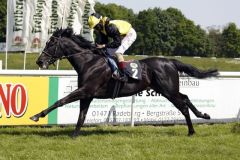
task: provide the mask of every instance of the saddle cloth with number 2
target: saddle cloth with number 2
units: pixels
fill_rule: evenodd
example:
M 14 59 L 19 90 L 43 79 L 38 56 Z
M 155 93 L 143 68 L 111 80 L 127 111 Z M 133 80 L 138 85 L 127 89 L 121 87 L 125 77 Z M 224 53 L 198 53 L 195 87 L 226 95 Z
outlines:
M 126 72 L 127 76 L 128 76 L 134 79 L 138 80 L 142 80 L 142 69 L 140 64 L 139 61 L 135 60 L 131 60 L 133 61 L 125 61 L 125 67 L 126 65 L 127 74 Z

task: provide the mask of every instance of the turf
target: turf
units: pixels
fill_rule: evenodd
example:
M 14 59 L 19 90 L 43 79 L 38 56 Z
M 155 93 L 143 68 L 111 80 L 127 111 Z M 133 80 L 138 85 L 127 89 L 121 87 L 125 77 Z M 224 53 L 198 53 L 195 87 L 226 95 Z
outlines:
M 86 127 L 82 128 L 82 135 L 75 139 L 73 139 L 69 136 L 73 130 L 73 126 L 44 128 L 40 127 L 6 127 L 0 128 L 0 159 L 18 159 L 22 160 L 31 159 L 54 159 L 59 160 L 63 159 L 80 160 L 78 159 L 89 160 L 166 160 L 179 160 L 184 159 L 203 160 L 238 160 L 240 156 L 240 123 L 231 123 L 227 124 L 203 125 L 194 125 L 197 134 L 191 137 L 187 137 L 187 129 L 185 125 L 165 126 L 139 126 L 135 127 L 123 126 L 108 126 Z

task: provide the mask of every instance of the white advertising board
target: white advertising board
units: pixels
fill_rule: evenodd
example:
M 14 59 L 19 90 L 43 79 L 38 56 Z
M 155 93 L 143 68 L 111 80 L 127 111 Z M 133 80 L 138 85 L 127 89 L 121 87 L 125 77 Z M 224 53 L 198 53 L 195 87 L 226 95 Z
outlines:
M 180 78 L 180 89 L 181 93 L 186 94 L 200 112 L 207 113 L 215 120 L 236 118 L 240 107 L 240 100 L 238 96 L 238 92 L 240 89 L 240 78 L 228 78 L 208 79 L 202 80 L 191 78 Z M 172 123 L 185 120 L 183 116 L 169 101 L 159 94 L 152 90 L 148 90 L 139 93 L 134 96 L 135 101 L 134 105 L 134 119 L 135 123 Z M 123 97 L 125 98 L 107 99 L 94 99 L 90 106 L 85 123 L 88 124 L 111 123 L 130 123 L 131 113 L 132 97 Z M 58 109 L 58 124 L 76 124 L 79 113 L 79 101 L 64 106 Z M 59 99 L 65 96 L 77 88 L 77 77 L 59 77 L 59 92 L 58 97 Z M 192 120 L 200 120 L 194 114 L 190 111 Z

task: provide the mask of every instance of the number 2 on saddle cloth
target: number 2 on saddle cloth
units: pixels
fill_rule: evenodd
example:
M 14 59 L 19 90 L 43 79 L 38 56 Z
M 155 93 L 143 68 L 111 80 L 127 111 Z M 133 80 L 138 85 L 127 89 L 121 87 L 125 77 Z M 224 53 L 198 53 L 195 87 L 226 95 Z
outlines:
M 126 70 L 127 70 L 126 74 L 127 76 L 137 80 L 142 80 L 142 69 L 140 64 L 139 61 L 135 60 L 130 60 L 132 61 L 125 61 L 126 65 Z M 118 74 L 120 74 L 120 71 L 118 67 L 117 63 L 110 54 L 109 54 L 106 50 L 105 55 L 108 61 L 108 63 L 111 69 L 111 70 L 113 74 L 114 72 Z

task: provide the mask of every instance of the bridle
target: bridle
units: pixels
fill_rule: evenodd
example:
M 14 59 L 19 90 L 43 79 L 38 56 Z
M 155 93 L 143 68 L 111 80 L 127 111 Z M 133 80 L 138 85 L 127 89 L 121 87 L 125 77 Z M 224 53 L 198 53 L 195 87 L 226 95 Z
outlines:
M 52 38 L 57 40 L 57 43 L 54 51 L 54 55 L 50 54 L 44 50 L 41 52 L 43 53 L 47 56 L 51 58 L 48 60 L 49 65 L 50 64 L 52 64 L 60 57 L 55 56 L 57 52 L 60 41 L 60 38 L 59 37 L 51 36 L 50 39 Z M 49 42 L 50 41 L 46 42 L 49 43 Z
M 80 52 L 76 54 L 66 55 L 68 56 L 63 55 L 60 57 L 56 56 L 57 54 L 58 49 L 59 47 L 60 41 L 62 37 L 51 36 L 50 39 L 53 38 L 57 40 L 57 43 L 55 48 L 54 53 L 53 55 L 48 53 L 49 52 L 47 52 L 43 50 L 42 53 L 43 53 L 47 56 L 51 58 L 48 60 L 49 65 L 50 64 L 53 64 L 56 60 L 61 59 L 59 60 L 66 59 L 72 57 L 81 55 L 81 54 L 89 52 L 89 50 L 87 50 Z

